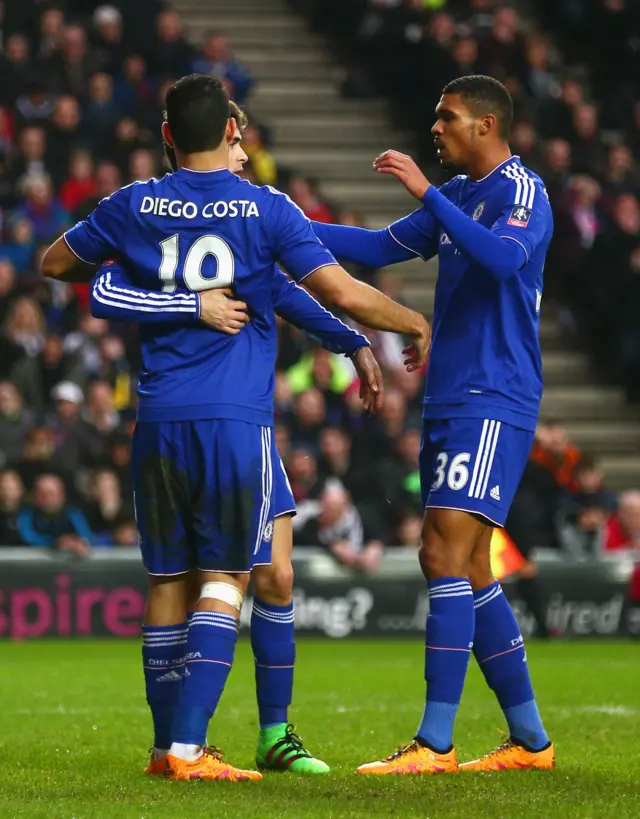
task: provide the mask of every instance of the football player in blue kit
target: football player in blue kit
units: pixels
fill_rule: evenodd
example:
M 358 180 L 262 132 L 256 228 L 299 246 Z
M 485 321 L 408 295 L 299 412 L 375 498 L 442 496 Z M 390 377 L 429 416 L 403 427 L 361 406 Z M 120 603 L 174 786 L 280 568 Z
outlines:
M 143 629 L 143 665 L 158 747 L 168 748 L 163 771 L 166 779 L 260 780 L 259 772 L 240 770 L 225 762 L 218 751 L 206 747 L 207 727 L 224 688 L 233 659 L 242 602 L 251 570 L 268 551 L 273 532 L 273 464 L 277 459 L 272 433 L 276 338 L 274 330 L 273 290 L 278 260 L 296 281 L 304 279 L 315 292 L 366 325 L 411 336 L 416 364 L 426 358 L 430 330 L 423 317 L 350 277 L 316 238 L 309 221 L 287 197 L 271 188 L 254 186 L 228 171 L 228 147 L 237 127 L 229 115 L 229 100 L 220 82 L 208 76 L 190 75 L 172 84 L 166 95 L 167 118 L 162 136 L 175 150 L 180 170 L 159 180 L 133 183 L 101 201 L 91 215 L 57 240 L 47 251 L 42 262 L 42 274 L 67 281 L 86 281 L 88 269 L 116 256 L 137 284 L 164 294 L 184 291 L 185 301 L 207 289 L 233 287 L 236 297 L 247 305 L 252 320 L 235 335 L 215 332 L 194 317 L 192 324 L 142 323 L 140 329 L 142 359 L 138 414 L 132 456 L 136 514 L 150 587 Z M 199 570 L 200 591 L 196 609 L 187 625 L 191 571 Z M 157 680 L 182 680 L 161 696 Z M 186 656 L 185 674 L 178 674 Z
M 439 258 L 429 362 L 423 413 L 423 440 L 420 462 L 424 515 L 420 561 L 429 589 L 430 609 L 426 626 L 426 708 L 414 739 L 387 758 L 360 766 L 361 774 L 411 774 L 532 768 L 549 769 L 555 766 L 555 751 L 543 727 L 530 680 L 522 637 L 514 614 L 490 568 L 491 528 L 503 526 L 531 449 L 543 387 L 538 333 L 545 258 L 553 233 L 552 213 L 544 183 L 511 154 L 508 142 L 514 106 L 508 92 L 498 81 L 484 76 L 465 76 L 450 83 L 443 91 L 432 132 L 441 165 L 463 172 L 437 190 L 408 156 L 390 150 L 375 159 L 375 171 L 396 176 L 422 205 L 413 213 L 380 231 L 314 224 L 315 232 L 336 257 L 376 267 L 416 258 Z M 509 731 L 508 741 L 482 758 L 459 766 L 453 743 L 453 729 L 471 651 L 503 709 Z
M 292 518 L 295 513 L 295 503 L 281 459 L 276 457 L 273 464 L 273 533 L 267 544 L 267 555 L 258 553 L 252 574 L 254 601 L 251 622 L 251 634 L 255 663 L 256 691 L 259 709 L 260 727 L 256 760 L 259 767 L 307 774 L 328 773 L 329 767 L 309 753 L 296 735 L 288 717 L 288 709 L 292 700 L 295 661 L 292 551 L 293 541 Z M 121 264 L 110 262 L 100 268 L 92 284 L 91 309 L 94 316 L 106 319 L 126 320 L 138 323 L 160 322 L 186 325 L 192 323 L 200 310 L 200 320 L 223 332 L 237 333 L 250 318 L 245 304 L 232 298 L 234 292 L 222 289 L 201 291 L 197 305 L 195 293 L 185 298 L 185 293 L 160 293 L 136 286 Z M 273 302 L 276 314 L 303 330 L 332 352 L 349 356 L 355 365 L 362 383 L 380 379 L 377 372 L 366 372 L 376 362 L 368 350 L 367 340 L 323 308 L 306 290 L 278 270 L 273 288 Z M 247 115 L 231 101 L 230 114 L 238 127 L 229 147 L 229 169 L 235 173 L 241 171 L 248 158 L 241 145 L 242 133 L 247 126 Z M 161 773 L 166 749 L 156 747 L 145 772 L 151 775 Z M 166 155 L 173 172 L 177 171 L 175 152 L 165 144 Z M 194 609 L 199 592 L 197 573 L 193 573 L 196 584 L 195 600 L 188 609 Z

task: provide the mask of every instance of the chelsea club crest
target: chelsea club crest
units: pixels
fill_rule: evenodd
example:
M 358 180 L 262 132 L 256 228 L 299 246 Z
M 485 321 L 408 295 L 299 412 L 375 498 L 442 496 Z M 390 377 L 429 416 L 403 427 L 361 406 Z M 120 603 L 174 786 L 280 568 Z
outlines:
M 472 215 L 473 221 L 478 221 L 481 217 L 484 211 L 486 202 L 480 202 L 476 207 Z

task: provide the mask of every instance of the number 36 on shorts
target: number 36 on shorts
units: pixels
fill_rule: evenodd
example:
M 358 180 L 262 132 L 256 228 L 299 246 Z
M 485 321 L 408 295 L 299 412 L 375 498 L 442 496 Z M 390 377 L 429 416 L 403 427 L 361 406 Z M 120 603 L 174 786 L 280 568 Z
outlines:
M 528 458 L 533 441 L 534 433 L 494 419 L 453 418 L 449 419 L 425 419 L 420 464 L 423 507 L 450 508 L 482 515 L 498 526 L 503 525 Z

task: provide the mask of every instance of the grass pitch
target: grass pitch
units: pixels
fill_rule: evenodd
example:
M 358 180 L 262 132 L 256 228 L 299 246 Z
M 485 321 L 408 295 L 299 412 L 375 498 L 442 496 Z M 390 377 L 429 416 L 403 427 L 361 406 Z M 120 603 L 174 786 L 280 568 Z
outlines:
M 418 641 L 368 642 L 300 640 L 293 720 L 311 750 L 333 766 L 329 776 L 297 778 L 289 774 L 270 774 L 260 783 L 169 783 L 140 776 L 150 741 L 150 722 L 144 701 L 139 644 L 130 641 L 38 642 L 0 645 L 0 700 L 3 710 L 0 737 L 0 817 L 70 817 L 179 819 L 248 817 L 302 819 L 321 817 L 405 817 L 474 819 L 511 817 L 579 819 L 640 818 L 640 644 L 627 642 L 529 644 L 528 652 L 538 696 L 548 730 L 557 746 L 558 768 L 554 773 L 530 772 L 432 777 L 361 777 L 352 772 L 358 764 L 381 757 L 413 737 L 423 704 L 423 649 Z M 210 732 L 210 740 L 223 747 L 234 764 L 252 766 L 256 732 L 252 658 L 244 635 L 226 692 Z M 500 741 L 501 715 L 475 666 L 471 668 L 456 731 L 459 760 L 466 760 L 490 749 Z

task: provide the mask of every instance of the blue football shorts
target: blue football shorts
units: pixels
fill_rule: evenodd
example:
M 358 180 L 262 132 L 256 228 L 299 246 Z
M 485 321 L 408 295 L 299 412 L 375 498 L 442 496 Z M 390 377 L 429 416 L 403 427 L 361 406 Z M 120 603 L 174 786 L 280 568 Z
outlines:
M 191 421 L 139 422 L 134 433 L 132 449 L 132 468 L 134 487 L 134 503 L 143 563 L 151 575 L 178 575 L 193 569 L 215 572 L 248 573 L 256 563 L 270 563 L 274 513 L 273 504 L 274 466 L 280 463 L 271 428 L 234 420 L 219 419 Z
M 290 484 L 282 461 L 277 452 L 273 459 L 273 479 L 272 512 L 273 519 L 286 515 L 296 515 L 296 506 Z M 271 561 L 272 539 L 272 531 L 267 529 L 262 545 L 257 554 L 254 565 L 270 565 Z
M 420 458 L 421 491 L 424 508 L 447 508 L 464 511 L 481 516 L 494 526 L 503 527 L 533 444 L 534 433 L 497 420 L 469 418 L 452 418 L 448 419 L 423 419 L 423 437 Z

